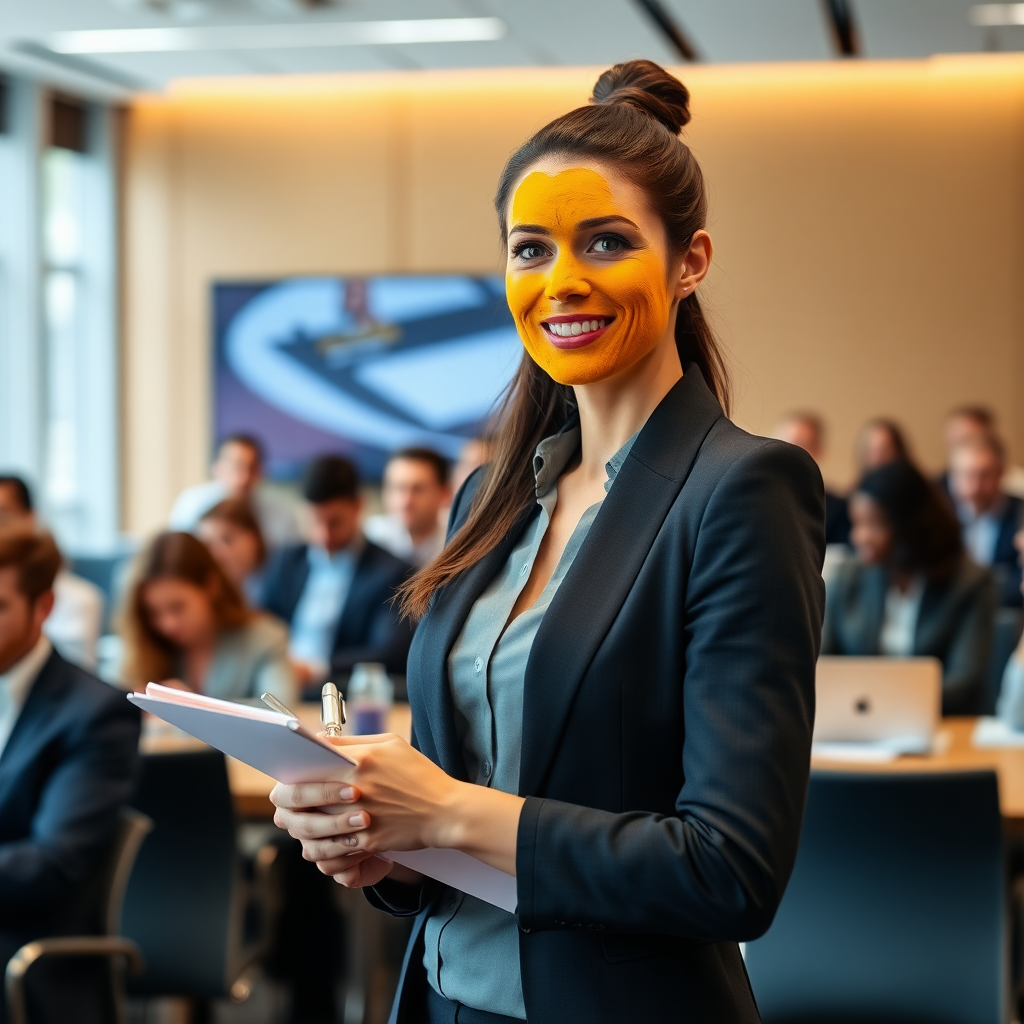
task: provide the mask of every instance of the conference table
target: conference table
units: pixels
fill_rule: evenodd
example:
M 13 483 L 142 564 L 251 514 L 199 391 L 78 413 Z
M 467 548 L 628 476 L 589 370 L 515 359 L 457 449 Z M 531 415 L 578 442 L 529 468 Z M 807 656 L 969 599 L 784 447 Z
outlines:
M 904 756 L 886 762 L 834 761 L 816 757 L 813 761 L 814 768 L 836 770 L 890 772 L 994 769 L 998 776 L 1001 808 L 1007 831 L 1024 834 L 1024 747 L 974 747 L 972 737 L 978 719 L 971 717 L 950 717 L 942 721 L 936 747 L 938 752 L 923 756 Z M 228 758 L 228 773 L 236 811 L 240 818 L 251 820 L 270 819 L 274 811 L 268 797 L 275 781 L 244 763 Z M 171 735 L 157 727 L 145 731 L 142 746 L 143 752 L 161 752 L 200 746 L 198 741 L 176 731 Z M 389 730 L 408 739 L 411 733 L 411 710 L 407 704 L 395 704 L 388 717 Z M 313 729 L 319 729 L 319 704 L 302 704 L 297 713 L 304 724 Z
M 816 757 L 812 763 L 814 768 L 835 770 L 893 772 L 924 771 L 960 771 L 976 769 L 993 769 L 998 776 L 1000 803 L 1005 828 L 1009 832 L 1024 834 L 1024 746 L 1008 747 L 975 747 L 971 739 L 979 719 L 965 716 L 943 718 L 934 753 L 925 756 L 913 755 L 901 756 L 892 761 L 872 762 L 832 761 Z

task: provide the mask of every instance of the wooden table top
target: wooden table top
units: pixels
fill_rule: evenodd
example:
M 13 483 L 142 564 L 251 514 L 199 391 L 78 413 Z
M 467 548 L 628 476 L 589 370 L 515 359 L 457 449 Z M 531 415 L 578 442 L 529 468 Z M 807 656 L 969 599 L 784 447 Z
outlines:
M 814 758 L 813 767 L 837 770 L 893 772 L 918 771 L 959 771 L 973 769 L 994 769 L 998 775 L 1001 808 L 1005 824 L 1012 830 L 1024 832 L 1024 747 L 974 747 L 972 737 L 977 721 L 975 717 L 951 717 L 942 720 L 937 745 L 938 753 L 924 756 L 902 756 L 891 762 L 869 763 L 845 761 L 830 761 L 823 758 Z
M 242 762 L 229 757 L 227 763 L 229 782 L 238 816 L 247 819 L 270 819 L 274 810 L 268 796 L 276 783 L 273 779 Z M 158 724 L 144 729 L 141 748 L 144 753 L 157 753 L 191 749 L 204 746 L 201 742 L 177 730 L 169 730 Z M 408 739 L 411 734 L 411 708 L 406 704 L 396 704 L 391 709 L 388 722 L 389 730 Z M 320 729 L 320 704 L 303 703 L 295 710 L 302 723 L 316 732 Z
M 972 745 L 972 735 L 977 719 L 970 717 L 953 717 L 942 720 L 938 742 L 939 753 L 925 756 L 904 756 L 889 762 L 830 761 L 822 758 L 814 758 L 813 767 L 852 771 L 937 771 L 993 768 L 998 774 L 1002 813 L 1007 826 L 1016 831 L 1024 832 L 1024 747 L 978 748 Z M 268 797 L 275 781 L 238 760 L 228 758 L 229 779 L 237 813 L 241 817 L 251 819 L 268 819 L 274 812 Z M 200 742 L 176 731 L 172 735 L 157 730 L 144 733 L 142 748 L 146 753 L 202 746 Z M 411 733 L 411 710 L 407 704 L 396 704 L 391 711 L 388 724 L 391 731 L 408 738 Z M 298 713 L 304 724 L 313 729 L 319 729 L 319 704 L 302 704 Z

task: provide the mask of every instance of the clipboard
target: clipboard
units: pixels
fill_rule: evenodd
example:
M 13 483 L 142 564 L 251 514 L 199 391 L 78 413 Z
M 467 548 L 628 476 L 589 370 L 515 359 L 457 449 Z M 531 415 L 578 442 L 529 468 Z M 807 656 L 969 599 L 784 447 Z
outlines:
M 145 694 L 129 693 L 127 700 L 208 744 L 285 784 L 322 781 L 345 781 L 355 764 L 338 749 L 306 728 L 298 719 L 282 713 L 149 683 Z M 513 914 L 517 904 L 516 878 L 457 850 L 428 849 L 415 851 L 389 851 L 383 856 Z

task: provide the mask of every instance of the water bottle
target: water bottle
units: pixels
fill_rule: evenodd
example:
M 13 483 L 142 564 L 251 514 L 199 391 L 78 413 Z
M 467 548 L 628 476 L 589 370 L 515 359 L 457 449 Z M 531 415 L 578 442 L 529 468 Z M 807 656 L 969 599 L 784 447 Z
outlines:
M 358 663 L 353 668 L 348 686 L 346 704 L 352 732 L 358 735 L 380 734 L 387 731 L 387 717 L 393 702 L 393 685 L 381 663 Z

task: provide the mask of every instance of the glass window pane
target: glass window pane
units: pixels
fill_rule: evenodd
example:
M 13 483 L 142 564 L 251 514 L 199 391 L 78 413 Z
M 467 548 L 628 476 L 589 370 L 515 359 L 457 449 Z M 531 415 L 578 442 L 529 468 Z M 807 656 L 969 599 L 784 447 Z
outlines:
M 79 300 L 79 282 L 74 271 L 54 270 L 46 274 L 44 296 L 47 348 L 47 378 L 46 487 L 47 497 L 54 506 L 68 506 L 78 498 L 76 478 L 76 385 Z

